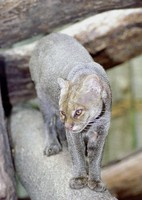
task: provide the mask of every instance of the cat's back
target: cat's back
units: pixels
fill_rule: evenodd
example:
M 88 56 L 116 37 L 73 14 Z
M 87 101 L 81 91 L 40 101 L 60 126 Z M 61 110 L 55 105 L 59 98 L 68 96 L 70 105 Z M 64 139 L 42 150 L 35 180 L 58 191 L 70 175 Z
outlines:
M 55 79 L 53 81 L 58 78 L 59 77 L 66 78 L 70 70 L 76 65 L 81 62 L 84 63 L 92 62 L 92 59 L 86 49 L 73 38 L 64 34 L 57 33 L 53 33 L 41 39 L 33 52 L 30 62 L 30 69 L 32 76 L 32 78 L 36 83 L 48 81 L 52 81 L 51 79 Z
M 78 42 L 73 38 L 64 34 L 57 33 L 53 33 L 45 37 L 40 40 L 31 57 L 29 65 L 31 73 L 32 79 L 35 83 L 36 87 L 39 87 L 46 90 L 49 94 L 51 98 L 52 99 L 56 101 L 57 101 L 57 97 L 59 93 L 59 88 L 57 83 L 57 79 L 60 77 L 66 79 L 69 73 L 72 69 L 75 66 L 79 63 L 84 63 L 93 62 L 92 58 L 91 57 L 85 48 Z

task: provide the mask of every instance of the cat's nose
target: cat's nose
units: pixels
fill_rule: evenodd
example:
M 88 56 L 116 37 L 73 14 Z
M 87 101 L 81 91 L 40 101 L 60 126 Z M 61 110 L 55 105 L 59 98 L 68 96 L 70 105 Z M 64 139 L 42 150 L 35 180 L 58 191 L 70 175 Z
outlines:
M 72 130 L 73 126 L 74 126 L 73 123 L 65 123 L 65 128 L 69 130 Z

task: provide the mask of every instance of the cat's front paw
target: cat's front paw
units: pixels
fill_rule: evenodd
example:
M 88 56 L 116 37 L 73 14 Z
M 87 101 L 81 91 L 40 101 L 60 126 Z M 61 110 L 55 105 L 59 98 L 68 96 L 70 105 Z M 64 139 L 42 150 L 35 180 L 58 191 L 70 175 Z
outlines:
M 71 179 L 69 184 L 70 186 L 70 188 L 75 189 L 80 189 L 85 187 L 86 185 L 87 187 L 88 178 L 86 177 L 76 177 L 78 178 L 73 178 Z
M 45 149 L 44 150 L 44 155 L 49 156 L 53 155 L 58 154 L 61 150 L 62 149 L 60 143 L 51 143 L 50 145 L 46 145 Z
M 106 190 L 106 186 L 105 185 L 102 181 L 88 180 L 88 187 L 91 189 L 96 191 L 97 192 L 104 192 Z

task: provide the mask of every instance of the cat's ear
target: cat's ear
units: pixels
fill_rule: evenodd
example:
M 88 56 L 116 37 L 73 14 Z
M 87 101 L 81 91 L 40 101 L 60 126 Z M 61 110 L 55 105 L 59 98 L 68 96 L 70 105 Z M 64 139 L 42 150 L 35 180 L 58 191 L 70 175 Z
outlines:
M 93 91 L 99 94 L 101 94 L 102 89 L 101 82 L 98 76 L 94 74 L 90 74 L 92 75 L 88 75 L 83 82 L 83 90 L 87 92 L 92 92 L 90 91 L 94 92 Z
M 69 84 L 69 82 L 68 81 L 61 78 L 58 78 L 57 81 L 61 89 L 63 89 L 68 88 Z

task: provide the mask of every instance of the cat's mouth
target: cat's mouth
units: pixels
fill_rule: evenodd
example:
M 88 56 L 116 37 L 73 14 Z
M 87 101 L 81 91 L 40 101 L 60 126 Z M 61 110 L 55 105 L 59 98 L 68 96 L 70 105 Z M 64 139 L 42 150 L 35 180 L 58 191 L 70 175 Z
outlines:
M 91 127 L 92 123 L 93 122 L 90 122 L 89 118 L 90 120 L 90 116 L 89 116 L 86 121 L 88 122 L 86 123 L 80 127 L 80 125 L 75 125 L 72 130 L 73 133 L 80 133 L 87 130 Z

